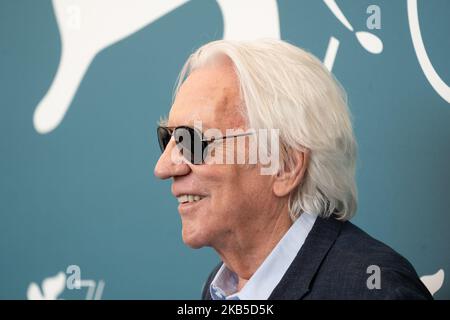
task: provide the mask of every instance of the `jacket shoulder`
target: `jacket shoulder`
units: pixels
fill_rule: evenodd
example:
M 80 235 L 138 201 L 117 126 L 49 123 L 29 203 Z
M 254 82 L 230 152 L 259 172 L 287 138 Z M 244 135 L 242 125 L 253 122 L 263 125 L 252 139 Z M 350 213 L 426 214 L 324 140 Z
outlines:
M 389 246 L 374 238 L 350 222 L 343 222 L 340 234 L 324 260 L 316 276 L 314 287 L 325 289 L 336 294 L 335 298 L 350 299 L 432 299 L 430 294 L 419 278 L 411 263 Z

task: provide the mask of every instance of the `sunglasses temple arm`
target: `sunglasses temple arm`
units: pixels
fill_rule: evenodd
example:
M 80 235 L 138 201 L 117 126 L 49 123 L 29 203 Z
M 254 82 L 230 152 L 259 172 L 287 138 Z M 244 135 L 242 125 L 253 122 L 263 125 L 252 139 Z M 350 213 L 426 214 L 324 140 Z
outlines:
M 211 140 L 209 139 L 205 139 L 201 141 L 208 142 L 219 140 L 222 140 L 230 138 L 234 138 L 243 136 L 247 136 L 255 134 L 255 132 L 246 132 L 248 133 L 243 133 L 234 135 L 226 136 L 219 137 Z

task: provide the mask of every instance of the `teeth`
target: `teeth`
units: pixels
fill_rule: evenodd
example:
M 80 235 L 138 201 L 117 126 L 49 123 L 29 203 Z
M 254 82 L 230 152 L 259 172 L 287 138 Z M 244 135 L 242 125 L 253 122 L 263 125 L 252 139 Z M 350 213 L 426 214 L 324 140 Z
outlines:
M 204 198 L 204 197 L 197 195 L 184 195 L 177 197 L 179 203 L 184 203 L 188 202 L 190 203 L 198 201 Z

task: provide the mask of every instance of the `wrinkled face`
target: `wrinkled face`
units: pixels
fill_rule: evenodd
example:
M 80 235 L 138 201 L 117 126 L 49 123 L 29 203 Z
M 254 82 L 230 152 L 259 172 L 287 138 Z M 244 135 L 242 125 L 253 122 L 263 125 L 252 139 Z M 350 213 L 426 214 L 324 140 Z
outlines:
M 207 246 L 217 247 L 226 245 L 231 237 L 238 242 L 249 236 L 250 230 L 258 230 L 258 224 L 268 219 L 274 208 L 275 198 L 271 190 L 271 176 L 261 174 L 259 165 L 212 164 L 193 165 L 185 161 L 172 161 L 173 150 L 176 146 L 173 137 L 155 167 L 155 175 L 162 179 L 173 178 L 172 193 L 182 201 L 187 200 L 183 195 L 200 195 L 201 200 L 190 203 L 181 203 L 178 208 L 182 221 L 182 231 L 183 241 L 189 246 L 196 248 Z M 239 108 L 240 101 L 238 80 L 229 61 L 219 65 L 209 66 L 198 69 L 191 74 L 182 85 L 169 114 L 168 126 L 173 127 L 185 125 L 193 127 L 195 121 L 201 121 L 204 132 L 209 128 L 219 128 L 224 136 L 227 129 L 238 128 L 247 129 Z

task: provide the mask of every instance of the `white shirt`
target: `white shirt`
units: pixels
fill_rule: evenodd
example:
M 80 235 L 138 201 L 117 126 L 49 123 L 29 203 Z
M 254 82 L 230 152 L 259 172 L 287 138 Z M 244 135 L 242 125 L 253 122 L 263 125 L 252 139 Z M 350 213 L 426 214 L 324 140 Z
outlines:
M 213 300 L 227 299 L 228 300 L 267 300 L 272 292 L 280 281 L 293 261 L 306 239 L 315 222 L 317 216 L 309 213 L 304 212 L 300 216 L 293 224 L 241 290 L 237 293 L 238 278 L 236 274 L 229 269 L 223 263 L 210 285 L 210 292 Z

